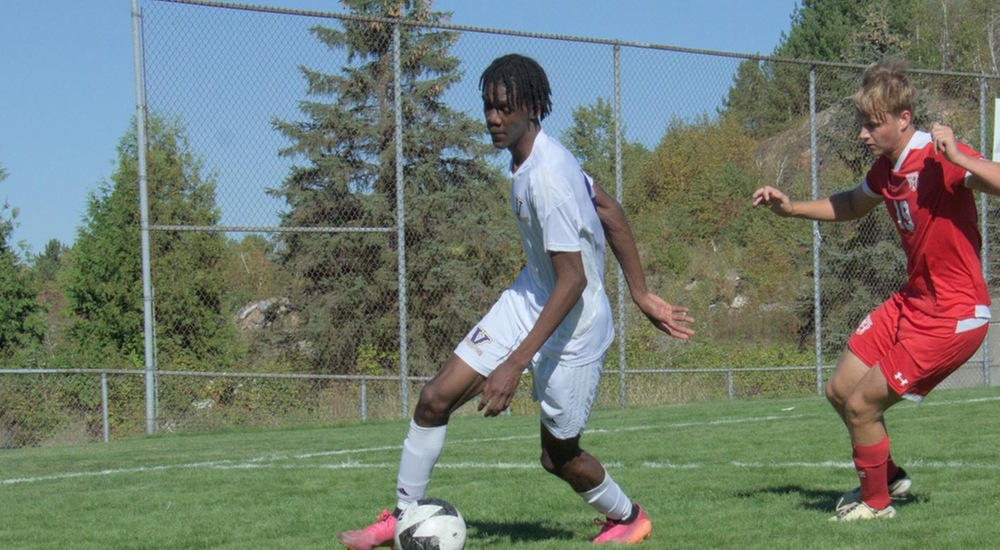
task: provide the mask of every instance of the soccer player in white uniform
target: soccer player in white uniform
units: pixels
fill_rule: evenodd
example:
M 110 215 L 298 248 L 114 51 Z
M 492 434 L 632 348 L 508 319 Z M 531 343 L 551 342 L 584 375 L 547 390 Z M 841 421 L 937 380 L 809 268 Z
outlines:
M 826 396 L 844 422 L 851 438 L 853 459 L 861 485 L 841 497 L 831 520 L 848 521 L 895 517 L 891 499 L 906 496 L 912 484 L 906 472 L 893 461 L 883 415 L 887 409 L 904 399 L 919 401 L 978 350 L 988 331 L 990 300 L 979 257 L 981 243 L 973 190 L 1000 195 L 1000 164 L 985 160 L 965 144 L 956 142 L 952 128 L 935 123 L 929 133 L 917 130 L 912 121 L 917 92 L 898 61 L 886 60 L 869 66 L 853 99 L 861 126 L 859 137 L 877 158 L 860 186 L 817 201 L 794 202 L 775 188 L 765 187 L 753 192 L 753 205 L 767 205 L 778 215 L 825 221 L 851 220 L 862 216 L 883 203 L 896 225 L 907 260 L 908 281 L 861 322 L 849 341 L 826 388 Z
M 425 495 L 431 472 L 443 448 L 447 423 L 453 411 L 480 394 L 478 409 L 488 416 L 496 416 L 508 408 L 524 370 L 532 370 L 533 396 L 540 404 L 542 467 L 565 481 L 589 504 L 606 518 L 594 543 L 637 544 L 649 536 L 652 526 L 644 510 L 630 499 L 608 473 L 600 461 L 579 447 L 580 438 L 596 397 L 604 355 L 614 336 L 610 306 L 603 286 L 605 237 L 621 266 L 634 302 L 658 329 L 683 340 L 693 334 L 687 308 L 673 306 L 647 289 L 632 234 L 620 205 L 589 178 L 566 148 L 542 130 L 540 123 L 551 110 L 551 93 L 545 71 L 531 58 L 513 53 L 494 60 L 480 78 L 486 124 L 494 145 L 511 152 L 511 206 L 526 257 L 526 265 L 485 316 L 457 346 L 453 355 L 423 388 L 404 444 L 398 474 L 395 511 L 384 510 L 376 522 L 361 530 L 340 532 L 339 542 L 355 550 L 391 546 L 396 519 L 408 505 Z

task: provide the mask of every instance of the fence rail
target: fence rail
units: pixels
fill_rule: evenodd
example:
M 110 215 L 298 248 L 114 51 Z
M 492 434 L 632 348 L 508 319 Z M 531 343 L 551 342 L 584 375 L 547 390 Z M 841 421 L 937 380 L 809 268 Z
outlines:
M 167 432 L 208 431 L 226 428 L 295 427 L 386 419 L 397 417 L 396 403 L 389 396 L 400 396 L 398 376 L 181 371 L 158 371 L 162 384 L 172 388 L 174 380 L 205 388 L 202 398 L 160 407 L 159 429 Z M 0 410 L 0 449 L 28 446 L 93 443 L 142 435 L 145 420 L 136 390 L 141 386 L 146 373 L 139 369 L 30 368 L 26 369 L 0 369 L 0 379 L 8 391 L 28 395 L 26 406 L 8 402 Z M 644 406 L 710 399 L 740 399 L 797 396 L 822 391 L 813 381 L 826 379 L 834 365 L 778 367 L 720 367 L 685 369 L 604 370 L 602 382 L 602 407 L 617 406 L 611 397 L 618 386 L 629 388 L 628 394 L 638 396 L 637 402 Z M 981 368 L 981 360 L 972 360 L 942 387 L 995 386 Z M 523 382 L 506 414 L 534 414 L 530 396 L 530 379 Z M 291 398 L 268 403 L 259 399 L 259 391 L 272 383 L 299 383 L 274 388 L 275 392 L 292 389 Z M 415 389 L 430 377 L 408 377 L 406 383 Z M 470 405 L 457 414 L 476 414 Z M 74 378 L 81 378 L 83 383 L 71 384 Z
M 336 375 L 183 371 L 158 371 L 157 376 L 162 379 L 189 379 L 206 388 L 223 380 L 222 386 L 234 392 L 228 399 L 221 390 L 209 397 L 161 410 L 160 428 L 165 431 L 213 430 L 228 427 L 295 427 L 304 425 L 360 421 L 391 417 L 396 414 L 386 415 L 385 401 L 373 411 L 368 395 L 392 386 L 391 394 L 399 395 L 397 376 Z M 133 391 L 144 379 L 145 371 L 137 369 L 66 369 L 0 369 L 0 378 L 10 390 L 39 394 L 56 400 L 30 410 L 19 410 L 9 405 L 0 410 L 0 449 L 34 445 L 74 444 L 103 441 L 140 435 L 145 419 L 137 413 L 142 409 Z M 331 381 L 346 383 L 339 388 L 351 387 L 352 392 L 336 390 L 336 397 L 343 402 L 327 411 L 317 411 L 308 418 L 288 414 L 289 403 L 275 403 L 275 410 L 261 409 L 251 414 L 248 408 L 260 405 L 240 400 L 240 384 L 246 381 L 287 381 L 304 382 L 314 390 Z M 710 396 L 736 400 L 748 392 L 740 389 L 740 378 L 755 373 L 806 373 L 811 377 L 817 370 L 811 366 L 762 368 L 744 367 L 693 369 L 647 369 L 623 372 L 606 370 L 604 385 L 610 387 L 616 385 L 615 376 L 622 376 L 621 383 L 627 385 L 626 378 L 640 380 L 658 376 L 715 376 L 716 389 L 707 391 Z M 60 391 L 72 378 L 83 378 L 83 385 L 100 394 L 96 401 L 67 399 Z M 507 414 L 512 414 L 512 409 L 530 410 L 530 384 L 526 383 L 519 390 Z M 407 385 L 416 386 L 426 381 L 429 377 L 407 377 Z M 311 399 L 305 398 L 290 406 L 302 405 L 311 406 Z M 30 433 L 20 433 L 26 419 L 30 421 Z M 87 394 L 86 388 L 82 390 L 77 384 L 76 394 Z M 821 372 L 829 371 L 832 366 L 822 366 Z

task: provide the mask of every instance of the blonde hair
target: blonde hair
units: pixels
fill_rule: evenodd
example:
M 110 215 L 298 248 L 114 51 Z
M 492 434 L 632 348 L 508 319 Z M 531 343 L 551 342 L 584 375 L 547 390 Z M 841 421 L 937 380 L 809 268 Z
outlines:
M 885 59 L 868 66 L 863 74 L 861 86 L 854 94 L 852 99 L 859 117 L 866 120 L 881 121 L 888 115 L 898 116 L 906 110 L 913 114 L 918 92 L 904 72 L 907 67 L 905 61 L 898 59 Z

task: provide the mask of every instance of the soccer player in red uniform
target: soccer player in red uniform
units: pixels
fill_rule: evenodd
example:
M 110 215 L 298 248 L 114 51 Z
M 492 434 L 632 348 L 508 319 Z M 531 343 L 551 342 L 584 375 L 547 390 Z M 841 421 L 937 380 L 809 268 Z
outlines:
M 895 517 L 896 512 L 890 501 L 908 494 L 912 480 L 893 461 L 883 415 L 887 409 L 904 399 L 918 401 L 974 354 L 988 333 L 990 299 L 979 259 L 981 243 L 973 190 L 1000 195 L 1000 164 L 990 162 L 964 144 L 957 142 L 950 127 L 935 123 L 929 132 L 919 131 L 912 122 L 917 93 L 899 61 L 887 60 L 868 66 L 853 100 L 861 126 L 859 137 L 877 159 L 859 186 L 817 201 L 793 201 L 779 190 L 765 186 L 753 192 L 753 206 L 767 205 L 778 216 L 823 221 L 857 220 L 882 202 L 896 225 L 907 260 L 908 281 L 862 321 L 850 338 L 826 389 L 826 395 L 849 431 L 860 486 L 840 497 L 833 520 L 844 521 Z

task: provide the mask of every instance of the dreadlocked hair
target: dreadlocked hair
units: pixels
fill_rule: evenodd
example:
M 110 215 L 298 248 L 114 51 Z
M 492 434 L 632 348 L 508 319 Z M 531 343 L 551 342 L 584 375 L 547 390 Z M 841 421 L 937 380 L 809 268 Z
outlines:
M 481 91 L 492 93 L 491 101 L 497 102 L 496 87 L 502 84 L 506 91 L 508 102 L 512 107 L 519 108 L 537 109 L 538 120 L 544 119 L 550 112 L 552 107 L 550 86 L 544 70 L 534 59 L 518 54 L 508 54 L 494 60 L 483 72 L 479 84 Z

